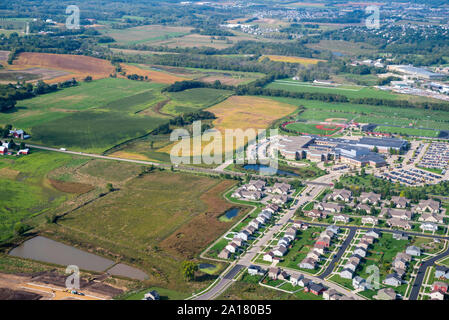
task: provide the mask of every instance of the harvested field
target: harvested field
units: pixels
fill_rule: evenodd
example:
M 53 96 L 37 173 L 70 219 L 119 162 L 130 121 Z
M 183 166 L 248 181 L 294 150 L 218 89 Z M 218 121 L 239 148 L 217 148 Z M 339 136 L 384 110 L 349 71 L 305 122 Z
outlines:
M 140 76 L 146 76 L 152 81 L 157 83 L 170 84 L 175 83 L 173 82 L 187 80 L 189 79 L 177 76 L 163 72 L 143 69 L 136 66 L 125 64 L 121 64 L 122 68 L 128 75 L 135 74 L 139 75 Z
M 219 81 L 223 84 L 230 85 L 238 85 L 244 83 L 249 81 L 247 80 L 255 80 L 255 77 L 254 79 L 236 78 L 235 77 L 222 75 L 223 76 L 215 75 L 210 75 L 212 76 L 207 76 L 197 79 L 201 81 L 208 83 L 212 83 L 218 80 Z
M 82 183 L 74 182 L 59 181 L 57 180 L 49 179 L 51 185 L 56 189 L 63 192 L 68 193 L 81 194 L 86 193 L 94 189 L 95 188 L 91 185 Z
M 24 52 L 20 54 L 13 64 L 7 68 L 11 70 L 24 70 L 32 68 L 47 68 L 67 72 L 68 74 L 54 78 L 48 81 L 50 83 L 54 83 L 68 80 L 74 77 L 79 80 L 89 75 L 94 79 L 99 79 L 108 77 L 115 70 L 109 61 L 92 57 L 84 56 L 61 54 L 39 53 Z
M 149 158 L 145 156 L 140 154 L 122 151 L 117 151 L 115 152 L 110 154 L 109 156 L 135 160 L 150 160 Z
M 0 300 L 38 300 L 42 298 L 42 295 L 22 290 L 14 290 L 7 288 L 0 288 Z
M 0 169 L 0 178 L 4 178 L 14 180 L 17 178 L 20 173 L 20 171 L 14 170 L 7 167 Z
M 0 50 L 0 63 L 2 62 L 6 62 L 8 58 L 9 54 L 10 51 L 8 51 Z

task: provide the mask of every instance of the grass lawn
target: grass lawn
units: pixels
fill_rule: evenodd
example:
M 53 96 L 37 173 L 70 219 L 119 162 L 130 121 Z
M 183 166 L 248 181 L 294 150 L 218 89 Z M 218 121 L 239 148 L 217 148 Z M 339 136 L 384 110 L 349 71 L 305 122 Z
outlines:
M 438 137 L 440 132 L 435 130 L 429 130 L 413 128 L 392 127 L 386 126 L 379 126 L 374 129 L 374 130 L 380 132 L 396 134 L 403 135 L 424 136 L 429 137 Z
M 183 300 L 189 296 L 189 295 L 185 293 L 177 292 L 177 291 L 159 287 L 151 287 L 147 289 L 146 289 L 126 295 L 121 299 L 128 300 L 141 300 L 143 299 L 145 294 L 153 290 L 155 290 L 159 293 L 161 301 L 162 300 Z

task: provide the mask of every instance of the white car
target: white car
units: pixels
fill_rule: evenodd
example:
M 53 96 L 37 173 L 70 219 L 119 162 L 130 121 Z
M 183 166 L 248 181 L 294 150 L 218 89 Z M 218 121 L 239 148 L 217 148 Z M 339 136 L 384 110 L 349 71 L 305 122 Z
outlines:
M 60 148 L 61 151 L 66 151 L 66 148 Z

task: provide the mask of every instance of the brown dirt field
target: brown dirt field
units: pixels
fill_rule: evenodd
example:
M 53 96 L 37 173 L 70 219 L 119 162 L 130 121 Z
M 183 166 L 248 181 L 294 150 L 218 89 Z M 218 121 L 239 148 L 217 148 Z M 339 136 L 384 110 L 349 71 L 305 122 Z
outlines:
M 1 169 L 0 170 L 0 178 L 4 178 L 8 179 L 15 180 L 20 173 L 20 171 L 14 170 L 6 167 Z
M 200 81 L 203 81 L 208 83 L 212 83 L 218 80 L 223 84 L 230 85 L 238 85 L 248 80 L 248 78 L 237 79 L 237 78 L 222 76 L 208 76 L 197 79 Z
M 193 257 L 206 247 L 210 243 L 215 240 L 218 236 L 226 231 L 232 224 L 231 222 L 221 222 L 217 218 L 234 205 L 228 202 L 222 197 L 223 193 L 232 186 L 236 182 L 226 180 L 212 188 L 201 196 L 200 200 L 207 204 L 208 208 L 205 213 L 195 216 L 189 223 L 185 224 L 161 242 L 160 246 L 168 250 L 184 257 Z M 246 211 L 241 209 L 240 215 Z
M 83 194 L 88 192 L 94 189 L 92 185 L 75 182 L 58 181 L 58 180 L 49 179 L 50 182 L 53 187 L 58 190 L 67 193 Z
M 12 66 L 8 66 L 8 69 L 15 70 L 20 70 L 32 68 L 46 68 L 59 70 L 71 73 L 69 74 L 54 78 L 48 81 L 50 83 L 65 81 L 74 77 L 80 80 L 89 75 L 94 79 L 99 79 L 108 77 L 115 70 L 109 61 L 92 57 L 84 56 L 61 54 L 39 53 L 24 52 L 20 54 L 18 58 L 14 62 Z
M 5 62 L 5 64 L 8 58 L 9 54 L 10 51 L 8 51 L 0 50 L 0 62 Z
M 174 83 L 174 82 L 178 81 L 189 80 L 186 78 L 180 77 L 162 72 L 158 71 L 148 70 L 142 69 L 136 66 L 129 65 L 125 64 L 121 64 L 122 68 L 126 73 L 127 74 L 136 74 L 140 76 L 146 76 L 152 81 L 157 83 L 170 84 Z

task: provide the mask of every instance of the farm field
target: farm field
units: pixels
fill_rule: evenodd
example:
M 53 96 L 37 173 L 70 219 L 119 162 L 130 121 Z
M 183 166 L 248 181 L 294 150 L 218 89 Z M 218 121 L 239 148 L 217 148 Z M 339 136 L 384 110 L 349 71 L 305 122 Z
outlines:
M 166 94 L 170 101 L 162 107 L 162 112 L 174 115 L 178 115 L 183 113 L 194 112 L 214 105 L 222 101 L 231 95 L 233 93 L 230 91 L 207 88 L 195 88 L 177 92 L 167 92 Z
M 153 112 L 149 112 L 153 106 L 166 98 L 160 94 L 161 84 L 109 78 L 88 83 L 82 83 L 78 86 L 18 102 L 16 112 L 3 114 L 0 118 L 0 123 L 9 124 L 27 130 L 32 136 L 31 141 L 52 146 L 76 148 L 96 152 L 101 152 L 125 140 L 146 134 L 167 120 L 166 116 Z M 135 114 L 144 110 L 148 111 L 144 114 Z M 98 92 L 104 93 L 100 96 Z
M 152 44 L 156 42 L 165 40 L 176 37 L 180 37 L 189 34 L 191 28 L 187 27 L 174 27 L 158 25 L 148 25 L 144 26 L 140 26 L 131 28 L 117 30 L 117 29 L 104 28 L 98 30 L 105 35 L 113 38 L 120 44 Z
M 189 80 L 187 78 L 178 76 L 164 72 L 152 70 L 150 71 L 135 65 L 125 64 L 121 64 L 122 70 L 126 72 L 127 75 L 136 74 L 140 76 L 148 77 L 149 80 L 153 82 L 165 84 L 171 84 L 177 81 Z
M 296 110 L 295 106 L 280 102 L 273 102 L 273 100 L 259 97 L 247 96 L 232 96 L 222 102 L 206 109 L 214 114 L 218 118 L 211 121 L 215 128 L 220 132 L 221 141 L 216 141 L 212 140 L 212 142 L 202 141 L 202 145 L 201 152 L 208 143 L 222 143 L 222 150 L 224 154 L 243 146 L 241 142 L 235 141 L 231 150 L 225 144 L 224 133 L 226 129 L 240 129 L 244 131 L 248 129 L 264 129 L 268 128 L 277 120 L 285 116 L 290 114 Z M 162 148 L 157 151 L 170 153 L 174 146 L 181 142 L 176 142 Z M 192 146 L 192 139 L 190 139 L 190 145 L 191 155 L 197 155 L 201 150 L 194 150 Z
M 40 53 L 32 52 L 25 52 L 20 54 L 14 62 L 12 66 L 8 66 L 8 70 L 20 71 L 25 69 L 35 68 L 52 69 L 65 72 L 66 74 L 57 76 L 46 81 L 49 83 L 56 83 L 72 79 L 74 76 L 78 81 L 89 75 L 94 79 L 107 78 L 115 69 L 109 61 L 92 57 L 84 56 L 61 54 Z M 42 69 L 42 73 L 44 77 L 48 71 Z
M 149 274 L 151 284 L 165 285 L 169 289 L 179 289 L 185 293 L 191 293 L 193 283 L 187 283 L 182 280 L 179 265 L 183 260 L 192 258 L 230 227 L 231 223 L 220 222 L 218 217 L 234 205 L 225 201 L 222 194 L 233 185 L 234 181 L 217 179 L 182 173 L 173 173 L 156 170 L 139 178 L 128 175 L 129 179 L 117 190 L 71 213 L 59 222 L 64 235 L 73 234 L 73 242 L 80 241 L 126 258 L 131 258 L 143 270 Z M 106 168 L 99 174 L 104 177 L 112 168 Z M 94 166 L 89 169 L 93 173 L 99 169 Z M 244 214 L 246 210 L 241 210 L 240 214 Z
M 321 61 L 326 61 L 324 60 L 309 58 L 290 56 L 270 55 L 266 55 L 259 58 L 262 59 L 266 57 L 271 60 L 274 61 L 286 62 L 291 63 L 297 63 L 305 65 L 316 64 Z
M 86 189 L 89 185 L 74 183 L 67 185 L 61 180 L 49 179 L 49 174 L 58 168 L 65 167 L 72 167 L 80 165 L 84 163 L 84 159 L 74 156 L 63 154 L 40 151 L 35 150 L 29 155 L 17 158 L 13 156 L 0 156 L 0 200 L 1 204 L 0 209 L 0 242 L 12 236 L 15 224 L 21 221 L 27 222 L 27 219 L 49 210 L 53 209 L 65 201 L 72 198 L 76 194 L 87 192 L 91 189 Z

